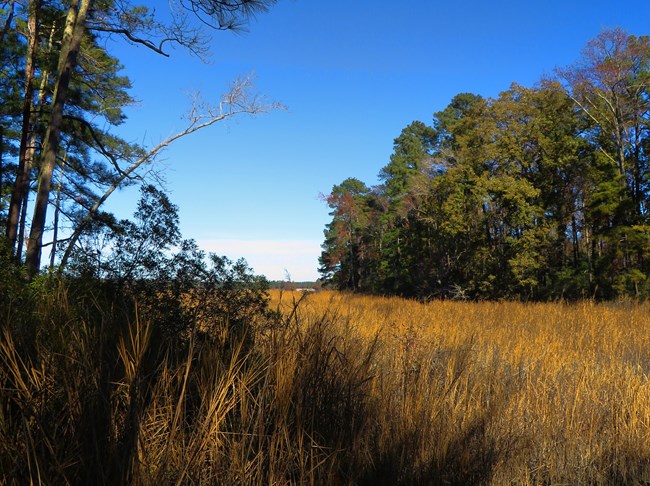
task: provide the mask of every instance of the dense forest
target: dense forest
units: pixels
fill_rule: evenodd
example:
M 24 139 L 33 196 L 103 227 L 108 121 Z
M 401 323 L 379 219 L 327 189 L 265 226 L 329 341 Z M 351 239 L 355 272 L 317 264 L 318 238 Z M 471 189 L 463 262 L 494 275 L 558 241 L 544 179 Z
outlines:
M 431 125 L 415 120 L 394 140 L 394 153 L 379 174 L 380 184 L 371 187 L 352 177 L 335 186 L 326 198 L 333 220 L 326 226 L 320 270 L 322 277 L 340 289 L 418 297 L 497 298 L 521 298 L 526 299 L 648 297 L 650 293 L 650 131 L 650 42 L 647 36 L 636 37 L 620 29 L 605 30 L 587 44 L 578 63 L 556 71 L 531 88 L 514 84 L 494 99 L 468 93 L 457 94 L 445 109 L 434 114 Z

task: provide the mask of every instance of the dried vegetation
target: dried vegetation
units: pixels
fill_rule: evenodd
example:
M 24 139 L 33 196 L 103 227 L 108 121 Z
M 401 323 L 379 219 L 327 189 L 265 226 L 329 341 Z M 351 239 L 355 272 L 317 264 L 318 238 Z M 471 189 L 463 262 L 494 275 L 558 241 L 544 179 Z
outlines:
M 6 306 L 0 345 L 0 484 L 13 484 L 243 484 L 647 484 L 650 480 L 650 308 L 645 304 L 552 304 L 436 302 L 430 303 L 322 292 L 302 298 L 299 294 L 273 292 L 270 306 L 280 312 L 273 318 L 248 323 L 245 339 L 236 333 L 226 345 L 197 333 L 170 348 L 145 318 L 95 298 L 81 305 L 62 289 L 34 304 L 29 328 L 14 307 Z

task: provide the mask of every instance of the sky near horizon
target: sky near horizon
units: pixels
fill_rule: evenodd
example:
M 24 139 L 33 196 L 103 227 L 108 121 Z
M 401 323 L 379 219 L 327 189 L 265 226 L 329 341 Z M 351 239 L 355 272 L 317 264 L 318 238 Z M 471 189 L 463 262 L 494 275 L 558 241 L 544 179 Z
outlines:
M 244 257 L 255 272 L 273 280 L 317 280 L 318 257 L 329 210 L 321 197 L 346 178 L 355 177 L 370 185 L 377 184 L 379 170 L 388 163 L 394 138 L 414 119 L 430 124 L 434 113 L 443 109 L 457 93 L 470 92 L 492 98 L 515 82 L 529 88 L 554 69 L 576 62 L 585 43 L 606 28 L 620 27 L 635 35 L 650 35 L 650 0 L 629 0 L 623 3 L 601 0 L 457 1 L 429 0 L 356 2 L 304 0 L 282 0 L 252 21 L 246 34 L 214 33 L 209 64 L 176 49 L 168 59 L 141 48 L 115 41 L 110 50 L 121 62 L 133 85 L 132 94 L 139 102 L 127 110 L 128 121 L 118 130 L 121 135 L 151 147 L 184 127 L 182 118 L 189 105 L 189 94 L 200 91 L 205 99 L 217 99 L 236 76 L 254 73 L 257 90 L 268 98 L 288 108 L 253 117 L 245 116 L 208 128 L 176 142 L 156 162 L 172 201 L 179 207 L 182 236 L 196 240 L 201 248 L 234 259 Z M 105 207 L 126 218 L 134 212 L 137 194 L 129 190 L 113 195 Z

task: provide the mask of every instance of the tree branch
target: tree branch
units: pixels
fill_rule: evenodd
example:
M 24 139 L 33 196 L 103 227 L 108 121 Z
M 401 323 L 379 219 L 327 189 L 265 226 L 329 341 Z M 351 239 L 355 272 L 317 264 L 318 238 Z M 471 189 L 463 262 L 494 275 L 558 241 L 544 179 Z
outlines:
M 143 45 L 153 51 L 168 58 L 169 54 L 163 51 L 162 47 L 166 42 L 174 40 L 170 38 L 164 39 L 156 46 L 152 41 L 134 36 L 129 30 L 121 28 L 111 27 L 105 27 L 97 25 L 92 25 L 88 24 L 88 30 L 111 33 L 122 35 L 130 41 L 134 43 Z
M 61 261 L 59 272 L 63 270 L 71 254 L 73 248 L 86 226 L 95 216 L 100 207 L 122 183 L 143 165 L 151 162 L 164 149 L 177 140 L 198 131 L 237 115 L 246 114 L 253 115 L 268 112 L 275 109 L 283 109 L 284 107 L 277 103 L 268 103 L 258 96 L 252 93 L 253 84 L 251 75 L 239 78 L 232 83 L 228 92 L 223 95 L 218 107 L 206 104 L 198 98 L 193 102 L 188 115 L 189 123 L 185 129 L 161 142 L 148 152 L 133 162 L 127 169 L 123 170 L 119 176 L 87 212 L 75 229 Z
M 110 161 L 113 166 L 118 173 L 122 173 L 122 170 L 117 162 L 117 157 L 105 148 L 104 144 L 99 138 L 92 125 L 86 120 L 82 118 L 71 115 L 64 115 L 64 119 L 67 119 L 75 121 L 81 124 L 90 133 L 91 137 L 96 144 L 99 152 Z

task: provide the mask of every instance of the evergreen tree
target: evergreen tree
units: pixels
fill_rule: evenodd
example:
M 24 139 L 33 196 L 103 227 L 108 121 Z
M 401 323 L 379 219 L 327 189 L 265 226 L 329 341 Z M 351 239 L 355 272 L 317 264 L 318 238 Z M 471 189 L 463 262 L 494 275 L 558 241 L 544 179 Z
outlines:
M 199 23 L 223 30 L 242 29 L 251 16 L 273 4 L 275 0 L 218 1 L 182 1 L 171 8 L 171 21 L 166 24 L 160 22 L 152 10 L 120 0 L 75 0 L 68 2 L 30 0 L 25 2 L 10 2 L 4 6 L 2 85 L 0 91 L 4 104 L 12 108 L 1 114 L 0 191 L 11 194 L 6 220 L 7 245 L 19 261 L 21 256 L 30 186 L 35 177 L 38 185 L 29 235 L 26 262 L 31 277 L 40 270 L 45 234 L 49 225 L 48 206 L 55 203 L 54 251 L 60 217 L 67 218 L 73 233 L 62 261 L 66 261 L 81 232 L 88 228 L 91 219 L 111 218 L 100 213 L 99 208 L 108 196 L 119 187 L 139 180 L 138 168 L 152 161 L 161 150 L 174 140 L 238 113 L 257 113 L 273 107 L 250 96 L 249 80 L 237 81 L 221 101 L 219 110 L 200 101 L 203 111 L 194 106 L 187 128 L 150 150 L 126 142 L 111 134 L 110 128 L 124 122 L 123 109 L 132 101 L 128 93 L 130 81 L 119 73 L 122 65 L 106 51 L 103 41 L 109 35 L 122 37 L 128 42 L 142 45 L 159 54 L 166 55 L 170 45 L 179 45 L 200 56 L 204 55 L 207 47 L 204 30 L 193 26 L 192 16 L 200 16 Z M 15 163 L 6 163 L 7 154 L 11 155 Z
M 331 223 L 326 227 L 322 254 L 319 260 L 321 266 L 319 270 L 324 279 L 331 282 L 341 289 L 360 290 L 363 284 L 362 273 L 362 262 L 366 259 L 363 232 L 368 225 L 366 202 L 369 190 L 364 183 L 354 178 L 348 178 L 339 185 L 334 186 L 331 193 L 326 198 L 327 204 L 333 210 L 330 214 L 333 218 Z
M 354 248 L 344 274 L 341 267 L 330 266 L 328 275 L 342 287 L 419 297 L 523 298 L 527 299 L 636 296 L 649 296 L 650 224 L 648 220 L 649 181 L 647 152 L 650 147 L 648 116 L 650 112 L 649 79 L 650 44 L 647 37 L 633 37 L 620 30 L 605 31 L 588 44 L 582 62 L 559 72 L 564 83 L 546 79 L 531 89 L 514 84 L 493 100 L 466 93 L 456 95 L 445 109 L 435 114 L 432 127 L 416 121 L 405 128 L 396 140 L 394 153 L 380 173 L 381 185 L 363 191 L 363 197 L 351 197 L 363 218 L 354 228 L 354 244 L 337 248 Z M 334 212 L 327 245 L 331 249 L 331 235 L 340 235 L 340 212 Z M 349 268 L 359 277 L 360 284 L 350 286 Z

